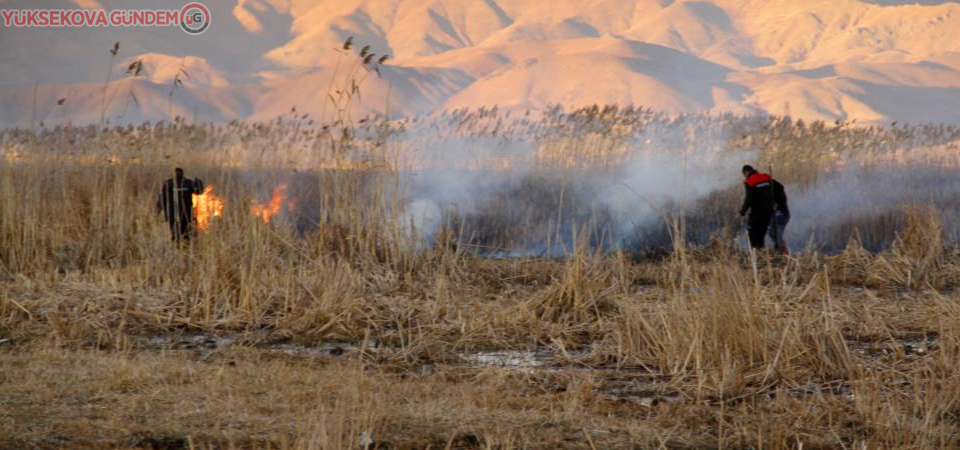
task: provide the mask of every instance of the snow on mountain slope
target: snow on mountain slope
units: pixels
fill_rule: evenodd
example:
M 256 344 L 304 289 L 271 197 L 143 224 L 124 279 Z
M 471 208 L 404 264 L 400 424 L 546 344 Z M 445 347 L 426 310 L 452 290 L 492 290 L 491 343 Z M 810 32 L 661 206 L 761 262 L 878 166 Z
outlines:
M 103 82 L 110 66 L 109 50 L 115 42 L 120 41 L 120 52 L 114 63 L 131 59 L 139 55 L 155 53 L 172 56 L 170 64 L 179 66 L 179 57 L 194 56 L 204 59 L 233 82 L 247 82 L 253 80 L 255 72 L 270 67 L 262 57 L 264 53 L 286 42 L 289 38 L 290 16 L 281 11 L 254 11 L 263 24 L 271 26 L 260 33 L 249 32 L 233 15 L 238 0 L 201 0 L 211 11 L 213 22 L 209 31 L 197 36 L 189 35 L 176 27 L 68 27 L 40 28 L 0 27 L 0 85 L 31 85 L 37 82 L 44 84 L 91 83 Z M 106 10 L 147 9 L 180 9 L 187 1 L 155 0 L 97 0 Z M 68 0 L 0 0 L 0 9 L 77 9 L 77 5 Z
M 519 45 L 501 49 L 511 60 L 520 62 L 481 78 L 449 100 L 445 106 L 449 109 L 482 104 L 489 92 L 499 92 L 500 106 L 544 108 L 551 103 L 578 105 L 597 103 L 630 103 L 640 105 L 656 105 L 660 109 L 673 113 L 712 109 L 719 106 L 714 96 L 720 94 L 723 98 L 735 97 L 747 89 L 725 81 L 730 69 L 666 47 L 608 38 L 558 42 L 545 48 L 541 45 Z M 589 70 L 594 75 L 589 77 L 570 77 L 566 74 Z M 544 57 L 539 52 L 544 50 L 550 56 Z
M 189 87 L 204 87 L 221 88 L 231 85 L 222 72 L 213 67 L 206 59 L 194 56 L 187 56 L 180 58 L 168 55 L 148 53 L 139 55 L 115 66 L 115 73 L 125 73 L 130 70 L 132 64 L 139 61 L 142 66 L 143 78 L 155 84 L 164 84 L 169 85 L 179 78 L 183 85 Z
M 219 121 L 247 117 L 252 112 L 248 94 L 235 89 L 206 89 L 189 92 L 181 89 L 170 95 L 170 86 L 156 84 L 142 79 L 126 78 L 112 83 L 104 91 L 102 83 L 86 83 L 67 85 L 41 85 L 36 88 L 36 101 L 34 101 L 34 87 L 0 86 L 0 126 L 28 126 L 42 122 L 49 125 L 67 122 L 82 124 L 100 122 L 101 116 L 110 123 L 140 123 L 146 121 L 154 122 L 177 116 L 196 121 Z
M 599 103 L 637 104 L 674 113 L 702 111 L 789 114 L 813 119 L 882 122 L 960 121 L 960 1 L 835 0 L 497 0 L 204 0 L 214 19 L 205 34 L 191 37 L 177 28 L 0 28 L 0 125 L 27 125 L 41 116 L 48 122 L 99 120 L 104 80 L 112 63 L 110 90 L 127 93 L 132 86 L 138 102 L 110 102 L 106 115 L 113 120 L 163 119 L 173 110 L 187 118 L 269 120 L 296 107 L 317 117 L 324 108 L 332 75 L 354 62 L 337 55 L 346 37 L 354 37 L 354 52 L 367 44 L 371 53 L 390 56 L 381 78 L 362 69 L 356 73 L 365 80 L 360 100 L 352 109 L 357 114 L 383 110 L 388 103 L 393 114 L 420 114 L 443 108 L 490 106 L 525 109 L 560 103 L 570 107 Z M 0 0 L 0 9 L 35 8 L 180 8 L 168 0 L 11 0 Z M 122 74 L 129 61 L 143 59 L 145 72 L 134 81 Z M 171 99 L 170 86 L 182 63 L 190 76 Z M 107 49 L 120 40 L 121 52 L 112 62 Z M 43 109 L 60 97 L 69 108 Z M 33 86 L 39 82 L 42 101 L 33 102 Z
M 409 116 L 429 113 L 449 97 L 471 83 L 473 79 L 461 71 L 450 69 L 420 69 L 386 66 L 381 68 L 382 78 L 373 73 L 361 69 L 356 78 L 358 83 L 363 83 L 360 92 L 360 102 L 356 102 L 350 110 L 354 117 L 385 112 L 389 110 L 391 114 Z M 348 79 L 340 74 L 331 88 L 332 71 L 321 71 L 284 79 L 263 89 L 254 104 L 250 119 L 256 121 L 268 121 L 288 113 L 294 106 L 300 114 L 308 114 L 315 119 L 321 118 L 325 111 L 327 119 L 333 115 L 333 105 L 319 101 L 339 89 L 349 89 Z

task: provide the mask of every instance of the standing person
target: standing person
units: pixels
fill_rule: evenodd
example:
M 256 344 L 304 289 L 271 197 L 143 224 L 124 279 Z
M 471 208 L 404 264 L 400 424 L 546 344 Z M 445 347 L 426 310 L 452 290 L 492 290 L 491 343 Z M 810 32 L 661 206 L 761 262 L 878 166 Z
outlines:
M 170 227 L 172 240 L 176 241 L 189 240 L 195 231 L 195 218 L 193 208 L 193 195 L 203 193 L 203 183 L 199 178 L 193 179 L 186 179 L 182 168 L 177 167 L 175 171 L 175 177 L 166 180 L 163 184 L 157 204 L 158 211 L 163 212 Z
M 775 247 L 782 255 L 789 255 L 789 249 L 784 238 L 785 233 L 785 229 L 790 220 L 790 213 L 784 187 L 781 183 L 776 180 L 772 180 L 773 186 L 774 210 L 770 226 L 770 236 L 774 243 Z
M 765 245 L 765 239 L 771 218 L 774 212 L 774 203 L 773 180 L 770 175 L 758 172 L 751 165 L 744 165 L 741 171 L 745 179 L 745 198 L 739 213 L 741 217 L 749 212 L 747 228 L 751 247 L 755 249 L 763 249 Z

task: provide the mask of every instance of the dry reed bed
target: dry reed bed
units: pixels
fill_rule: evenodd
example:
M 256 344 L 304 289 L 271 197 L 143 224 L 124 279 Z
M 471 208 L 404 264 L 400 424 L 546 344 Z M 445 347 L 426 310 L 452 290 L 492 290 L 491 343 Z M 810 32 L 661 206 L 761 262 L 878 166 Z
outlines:
M 830 448 L 866 444 L 870 448 L 949 448 L 957 444 L 956 414 L 960 391 L 954 371 L 958 362 L 957 301 L 935 294 L 880 295 L 833 287 L 836 298 L 824 297 L 821 279 L 801 288 L 761 288 L 759 293 L 719 281 L 730 276 L 725 273 L 710 281 L 690 285 L 694 295 L 675 297 L 668 292 L 629 295 L 614 300 L 621 312 L 566 325 L 550 324 L 555 347 L 568 347 L 563 338 L 595 327 L 600 342 L 587 354 L 560 350 L 550 370 L 508 370 L 471 368 L 445 360 L 442 337 L 425 333 L 391 349 L 338 358 L 286 356 L 260 346 L 231 346 L 210 350 L 146 350 L 124 341 L 122 325 L 99 351 L 66 336 L 69 318 L 47 326 L 39 316 L 33 327 L 47 331 L 48 337 L 6 343 L 1 350 L 0 427 L 9 448 L 28 446 L 44 448 L 139 446 L 172 439 L 204 446 L 247 448 L 354 448 L 365 431 L 394 448 L 439 448 L 454 439 L 457 448 L 652 448 L 760 447 L 775 448 Z M 924 352 L 911 354 L 894 337 L 930 336 L 932 344 Z M 868 340 L 888 344 L 890 351 L 874 354 L 856 351 L 855 343 Z M 554 319 L 580 315 L 575 305 L 559 301 L 555 309 L 570 308 Z M 469 304 L 478 322 L 492 313 Z M 698 293 L 697 289 L 717 289 L 720 296 Z M 124 326 L 143 333 L 135 319 Z M 40 313 L 37 302 L 21 304 Z M 542 295 L 524 301 L 543 304 Z M 95 322 L 95 312 L 80 311 Z M 630 389 L 646 391 L 639 398 Z
M 216 447 L 324 449 L 359 448 L 365 436 L 382 448 L 799 448 L 950 448 L 960 444 L 957 422 L 960 381 L 953 372 L 960 362 L 960 311 L 955 285 L 960 277 L 960 257 L 944 239 L 937 213 L 913 209 L 898 240 L 885 252 L 869 253 L 854 240 L 840 255 L 802 254 L 793 259 L 752 258 L 720 235 L 703 247 L 679 247 L 661 259 L 638 261 L 621 252 L 597 252 L 582 238 L 565 259 L 484 259 L 467 253 L 453 229 L 426 245 L 401 219 L 390 170 L 375 176 L 346 167 L 317 176 L 318 205 L 313 228 L 306 233 L 289 223 L 262 224 L 242 208 L 227 209 L 225 218 L 189 246 L 172 245 L 153 209 L 155 188 L 165 176 L 164 151 L 209 172 L 228 204 L 244 205 L 254 192 L 244 176 L 202 168 L 217 163 L 207 148 L 238 129 L 253 147 L 272 132 L 239 124 L 225 132 L 179 124 L 169 129 L 117 130 L 98 137 L 77 129 L 21 140 L 15 132 L 4 133 L 5 145 L 32 151 L 0 163 L 0 278 L 0 448 Z M 832 131 L 776 122 L 755 124 L 783 145 L 813 138 L 836 144 L 844 139 L 914 139 L 895 129 L 868 133 L 839 126 Z M 463 365 L 464 352 L 537 348 L 554 355 L 548 370 L 499 370 Z M 141 338 L 194 332 L 261 337 L 209 352 L 144 348 Z M 269 345 L 290 341 L 308 346 L 331 341 L 376 348 L 335 359 L 277 355 Z M 57 145 L 74 145 L 93 160 L 119 155 L 115 165 L 87 164 L 57 153 Z M 903 343 L 918 339 L 925 343 L 921 353 Z M 134 161 L 135 145 L 151 149 Z M 367 161 L 383 161 L 384 155 L 366 152 Z M 283 142 L 299 142 L 302 129 Z
M 459 448 L 549 448 L 712 447 L 827 448 L 865 443 L 870 448 L 948 448 L 958 443 L 956 418 L 960 389 L 954 371 L 960 360 L 960 311 L 955 294 L 899 283 L 892 275 L 924 267 L 936 276 L 911 279 L 933 284 L 953 268 L 951 255 L 936 255 L 933 262 L 910 258 L 906 247 L 881 255 L 804 256 L 794 261 L 749 260 L 728 247 L 676 255 L 655 265 L 581 251 L 566 261 L 492 261 L 440 250 L 425 256 L 415 271 L 357 269 L 334 256 L 310 270 L 266 271 L 272 282 L 249 293 L 250 302 L 217 299 L 193 300 L 175 287 L 133 285 L 140 270 L 102 269 L 46 281 L 19 276 L 4 283 L 0 313 L 4 335 L 2 399 L 11 449 L 22 444 L 47 448 L 183 443 L 244 448 L 353 448 L 365 431 L 397 448 L 442 448 L 452 439 Z M 207 353 L 169 350 L 157 353 L 137 346 L 134 337 L 199 330 L 230 334 L 253 327 L 266 328 L 266 341 L 291 339 L 307 345 L 325 340 L 378 341 L 385 347 L 343 360 L 276 356 L 263 341 Z M 464 368 L 458 355 L 475 350 L 545 347 L 557 355 L 550 371 L 507 371 Z M 933 343 L 921 354 L 911 353 L 900 341 L 926 336 Z M 623 392 L 622 372 L 638 374 L 625 386 L 649 390 L 641 402 Z M 176 254 L 188 265 L 208 256 L 197 248 Z M 888 352 L 857 352 L 863 342 L 885 344 Z M 857 280 L 859 263 L 871 266 L 870 277 Z M 658 384 L 635 384 L 654 376 Z M 871 291 L 852 287 L 873 282 Z

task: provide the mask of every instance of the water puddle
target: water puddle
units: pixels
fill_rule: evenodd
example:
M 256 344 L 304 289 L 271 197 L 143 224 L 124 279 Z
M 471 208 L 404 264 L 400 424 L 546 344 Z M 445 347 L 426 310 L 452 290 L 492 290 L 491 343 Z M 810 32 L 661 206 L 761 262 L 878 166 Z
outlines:
M 461 359 L 470 365 L 481 367 L 492 367 L 510 369 L 531 369 L 542 368 L 555 363 L 555 356 L 552 352 L 542 351 L 495 351 L 493 352 L 482 352 L 462 354 L 459 355 Z
M 938 343 L 938 339 L 936 335 L 927 335 L 925 336 L 911 336 L 888 339 L 848 339 L 847 344 L 851 351 L 858 355 L 870 357 L 885 357 L 900 356 L 910 359 L 914 359 L 928 355 L 937 348 Z
M 283 341 L 270 341 L 269 332 L 257 332 L 242 334 L 229 334 L 221 335 L 210 333 L 196 333 L 143 337 L 134 337 L 134 343 L 140 348 L 150 350 L 179 350 L 206 351 L 242 347 L 259 349 L 271 353 L 300 357 L 340 357 L 346 355 L 354 355 L 360 353 L 360 346 L 346 343 L 325 342 L 314 345 L 305 345 Z M 371 341 L 367 346 L 367 352 L 376 352 L 380 347 L 376 341 Z

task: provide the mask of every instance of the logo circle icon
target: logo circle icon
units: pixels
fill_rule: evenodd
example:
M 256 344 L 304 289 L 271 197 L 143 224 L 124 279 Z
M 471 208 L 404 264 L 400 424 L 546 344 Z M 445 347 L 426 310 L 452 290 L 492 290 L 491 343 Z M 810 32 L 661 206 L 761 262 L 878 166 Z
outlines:
M 197 2 L 185 5 L 180 12 L 180 25 L 183 30 L 189 34 L 197 35 L 203 33 L 209 27 L 211 20 L 211 16 L 208 8 L 202 4 Z

